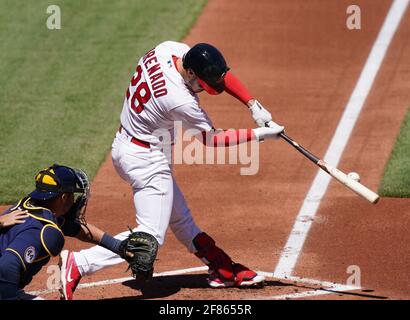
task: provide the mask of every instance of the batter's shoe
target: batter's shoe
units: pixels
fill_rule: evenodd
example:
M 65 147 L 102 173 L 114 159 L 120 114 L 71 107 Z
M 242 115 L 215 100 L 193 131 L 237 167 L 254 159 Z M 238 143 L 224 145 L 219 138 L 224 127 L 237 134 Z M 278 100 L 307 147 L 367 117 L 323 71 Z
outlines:
M 264 276 L 260 275 L 246 267 L 242 265 L 237 263 L 233 263 L 233 268 L 235 277 L 234 281 L 230 281 L 224 280 L 218 275 L 218 273 L 212 270 L 209 270 L 209 276 L 207 280 L 209 285 L 213 288 L 241 287 L 256 287 L 263 286 L 265 278 Z
M 209 270 L 208 272 L 209 274 L 209 278 L 208 276 L 207 281 L 210 287 L 215 288 L 220 288 L 233 287 L 235 284 L 235 282 L 233 281 L 222 279 L 219 274 L 215 271 L 213 270 Z
M 79 270 L 75 260 L 73 252 L 67 250 L 63 250 L 60 254 L 60 281 L 61 285 L 60 290 L 61 296 L 61 300 L 73 300 L 73 294 L 76 288 L 82 277 Z
M 229 284 L 233 284 L 235 279 L 233 267 L 233 263 L 231 259 L 221 248 L 217 247 L 214 240 L 210 236 L 205 233 L 200 233 L 194 238 L 193 243 L 197 251 L 195 255 L 199 258 L 208 266 L 209 270 L 209 278 L 208 283 L 213 287 L 219 287 L 228 286 Z
M 254 271 L 238 263 L 234 263 L 233 266 L 234 271 L 235 275 L 235 286 L 238 287 L 242 287 L 261 286 L 263 285 L 265 278 L 264 276 L 258 274 Z

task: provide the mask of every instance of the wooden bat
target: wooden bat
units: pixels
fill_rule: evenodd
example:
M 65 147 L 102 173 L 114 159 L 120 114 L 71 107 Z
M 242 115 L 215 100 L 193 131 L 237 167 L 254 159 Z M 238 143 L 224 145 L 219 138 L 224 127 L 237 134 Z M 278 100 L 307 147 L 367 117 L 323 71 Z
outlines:
M 288 136 L 283 132 L 279 136 L 290 144 L 297 150 L 331 176 L 344 185 L 356 193 L 372 203 L 375 204 L 379 201 L 379 195 L 357 181 L 350 178 L 343 172 L 333 167 L 324 161 L 320 159 L 314 155 Z

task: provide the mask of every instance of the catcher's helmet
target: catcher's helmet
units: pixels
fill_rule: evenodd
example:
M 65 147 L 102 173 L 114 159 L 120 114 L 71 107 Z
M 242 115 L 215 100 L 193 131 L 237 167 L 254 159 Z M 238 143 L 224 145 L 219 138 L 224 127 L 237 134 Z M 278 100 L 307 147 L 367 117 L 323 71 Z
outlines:
M 183 65 L 184 69 L 192 69 L 198 78 L 198 81 L 203 88 L 209 93 L 215 95 L 220 93 L 225 89 L 224 78 L 229 69 L 223 56 L 218 49 L 211 45 L 206 43 L 199 43 L 190 49 L 183 57 Z
M 46 169 L 40 171 L 35 177 L 36 189 L 28 195 L 35 200 L 46 200 L 54 198 L 64 193 L 79 193 L 83 194 L 88 192 L 88 179 L 86 175 L 83 171 L 65 166 L 54 164 L 54 165 Z

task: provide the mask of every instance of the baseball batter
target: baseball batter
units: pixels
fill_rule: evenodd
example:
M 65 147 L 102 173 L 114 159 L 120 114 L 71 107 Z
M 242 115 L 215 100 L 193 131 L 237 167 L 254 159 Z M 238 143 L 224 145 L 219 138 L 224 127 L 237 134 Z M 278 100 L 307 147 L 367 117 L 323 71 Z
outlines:
M 132 186 L 137 226 L 135 240 L 141 244 L 141 251 L 134 254 L 133 274 L 147 280 L 152 276 L 154 260 L 159 246 L 164 243 L 166 231 L 169 226 L 182 244 L 209 266 L 208 284 L 212 287 L 248 286 L 263 283 L 264 277 L 240 264 L 236 263 L 220 248 L 216 245 L 214 240 L 196 225 L 182 193 L 172 175 L 171 164 L 163 151 L 163 142 L 158 132 L 164 129 L 168 130 L 173 141 L 175 121 L 182 121 L 186 129 L 198 129 L 202 133 L 198 138 L 209 146 L 228 146 L 255 140 L 259 141 L 270 138 L 276 138 L 285 128 L 272 122 L 271 114 L 256 100 L 251 96 L 243 85 L 230 71 L 222 54 L 212 45 L 201 43 L 190 48 L 185 44 L 167 40 L 150 50 L 139 60 L 132 78 L 126 92 L 121 118 L 121 124 L 112 145 L 112 161 L 119 175 Z M 198 95 L 202 90 L 214 95 L 224 91 L 243 102 L 250 110 L 253 118 L 259 127 L 255 129 L 247 129 L 232 131 L 215 130 L 206 112 L 200 107 Z M 72 299 L 74 291 L 82 276 L 93 273 L 101 269 L 124 261 L 120 256 L 99 246 L 77 252 L 62 252 L 61 260 L 62 293 L 65 299 Z M 118 234 L 115 238 L 119 241 L 126 239 L 129 231 Z M 271 126 L 265 127 L 269 121 Z

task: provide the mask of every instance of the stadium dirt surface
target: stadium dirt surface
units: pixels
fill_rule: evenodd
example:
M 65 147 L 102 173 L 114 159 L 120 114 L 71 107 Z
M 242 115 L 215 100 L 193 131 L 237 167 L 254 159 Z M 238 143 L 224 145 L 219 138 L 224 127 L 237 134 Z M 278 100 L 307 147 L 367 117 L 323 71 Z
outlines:
M 346 9 L 352 1 L 278 0 L 241 1 L 241 6 L 232 1 L 210 0 L 199 19 L 185 39 L 186 43 L 209 42 L 218 46 L 225 55 L 233 72 L 248 86 L 250 90 L 272 113 L 276 121 L 286 126 L 287 133 L 317 155 L 324 155 L 391 3 L 386 0 L 355 1 L 362 11 L 362 30 L 346 29 Z M 199 226 L 211 235 L 232 258 L 256 270 L 273 272 L 288 238 L 296 217 L 318 169 L 283 141 L 274 141 L 261 144 L 258 175 L 241 176 L 239 169 L 249 165 L 175 165 L 175 175 Z M 410 257 L 407 250 L 410 237 L 408 230 L 410 199 L 383 199 L 376 205 L 371 205 L 336 182 L 332 181 L 318 211 L 293 274 L 299 277 L 347 284 L 347 268 L 352 265 L 360 266 L 362 289 L 310 297 L 306 299 L 410 299 L 410 288 L 407 272 L 410 268 Z M 363 183 L 376 191 L 410 99 L 409 93 L 410 81 L 410 11 L 407 10 L 388 52 L 338 167 L 344 172 L 359 171 Z M 143 288 L 130 281 L 78 289 L 75 299 L 260 299 L 317 290 L 318 285 L 268 278 L 265 288 L 212 290 L 206 286 L 206 270 L 189 273 L 158 277 Z M 114 235 L 136 224 L 130 187 L 116 175 L 109 154 L 92 185 L 93 194 L 88 209 L 88 220 Z M 222 128 L 245 128 L 254 126 L 248 110 L 226 94 L 216 97 L 202 94 L 201 101 L 216 126 Z M 163 272 L 203 266 L 199 260 L 191 254 L 169 232 L 165 245 L 160 249 L 155 272 Z M 81 284 L 130 276 L 123 264 L 83 278 Z M 35 279 L 26 291 L 46 289 L 46 267 Z M 76 240 L 67 239 L 66 249 L 77 250 L 88 246 Z M 54 292 L 42 296 L 51 299 L 57 298 L 58 294 Z M 49 265 L 58 263 L 55 257 Z

